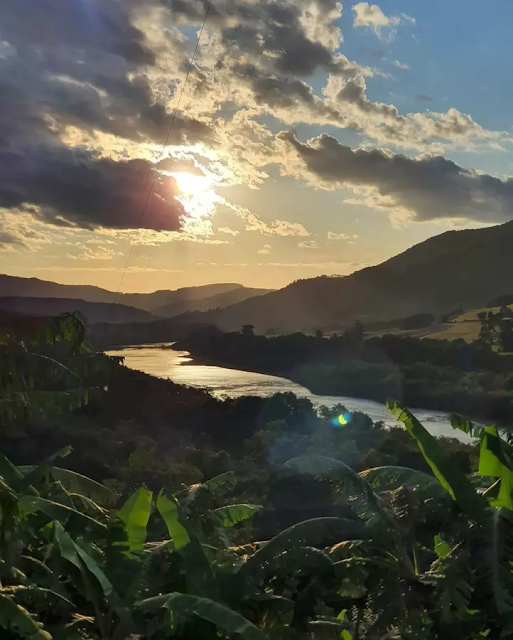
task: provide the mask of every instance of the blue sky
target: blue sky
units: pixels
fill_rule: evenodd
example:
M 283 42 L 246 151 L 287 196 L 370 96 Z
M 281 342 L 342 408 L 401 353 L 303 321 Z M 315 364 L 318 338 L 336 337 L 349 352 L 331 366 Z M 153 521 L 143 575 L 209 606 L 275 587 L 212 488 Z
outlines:
M 498 224 L 513 219 L 513 133 L 512 44 L 513 4 L 506 2 L 391 0 L 339 4 L 324 0 L 215 0 L 186 86 L 186 73 L 204 15 L 203 0 L 128 3 L 106 0 L 70 0 L 65 6 L 53 0 L 34 0 L 34 12 L 22 12 L 16 0 L 6 0 L 0 8 L 0 83 L 7 98 L 0 110 L 0 146 L 6 169 L 0 179 L 0 272 L 118 288 L 132 244 L 134 249 L 121 288 L 139 291 L 233 280 L 252 286 L 280 287 L 298 278 L 347 273 L 384 260 L 433 235 L 452 229 Z M 177 108 L 168 146 L 162 146 Z M 143 206 L 155 178 L 147 213 Z

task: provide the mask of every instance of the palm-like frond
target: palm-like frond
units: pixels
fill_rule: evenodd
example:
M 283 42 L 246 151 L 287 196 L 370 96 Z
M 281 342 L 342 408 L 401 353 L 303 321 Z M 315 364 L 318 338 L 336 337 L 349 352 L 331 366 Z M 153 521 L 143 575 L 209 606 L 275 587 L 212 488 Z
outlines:
M 238 573 L 240 577 L 257 579 L 265 574 L 267 565 L 276 557 L 296 547 L 302 547 L 309 546 L 319 548 L 325 548 L 343 540 L 357 540 L 370 538 L 370 532 L 363 522 L 339 518 L 328 517 L 313 519 L 299 523 L 283 531 L 257 550 L 239 569 Z

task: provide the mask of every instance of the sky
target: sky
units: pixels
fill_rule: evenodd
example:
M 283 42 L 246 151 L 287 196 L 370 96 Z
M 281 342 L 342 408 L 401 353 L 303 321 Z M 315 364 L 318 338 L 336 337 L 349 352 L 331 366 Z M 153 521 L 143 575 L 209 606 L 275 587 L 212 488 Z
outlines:
M 280 288 L 295 280 L 323 275 L 345 275 L 385 260 L 430 237 L 448 230 L 496 225 L 513 219 L 513 86 L 512 3 L 501 0 L 430 0 L 382 0 L 379 4 L 325 0 L 213 0 L 207 13 L 208 0 L 2 0 L 0 7 L 0 273 L 131 291 L 147 291 L 220 282 L 237 282 L 252 287 Z

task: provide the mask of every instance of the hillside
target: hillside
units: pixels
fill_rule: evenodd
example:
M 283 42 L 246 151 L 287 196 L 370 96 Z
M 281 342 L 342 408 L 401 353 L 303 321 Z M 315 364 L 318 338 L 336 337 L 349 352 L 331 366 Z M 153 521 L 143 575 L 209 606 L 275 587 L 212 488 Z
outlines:
M 233 283 L 217 283 L 215 284 L 205 285 L 193 287 L 186 287 L 174 290 L 161 290 L 148 294 L 135 293 L 121 294 L 118 299 L 123 303 L 162 315 L 158 310 L 168 306 L 179 304 L 183 305 L 184 311 L 198 309 L 197 303 L 201 300 L 224 294 L 240 289 L 244 289 L 241 284 Z
M 122 293 L 117 296 L 115 292 L 94 286 L 84 285 L 66 285 L 34 278 L 25 278 L 0 274 L 0 297 L 18 297 L 79 299 L 87 302 L 102 303 L 112 303 L 116 300 L 122 304 L 152 312 L 164 307 L 178 305 L 177 314 L 192 310 L 206 310 L 222 306 L 223 302 L 212 301 L 206 304 L 197 304 L 197 301 L 206 300 L 232 292 L 236 292 L 233 297 L 228 296 L 223 304 L 233 304 L 254 295 L 268 292 L 270 290 L 248 289 L 237 283 L 219 283 L 173 290 L 161 290 L 150 293 Z M 167 316 L 168 312 L 158 314 Z
M 253 297 L 264 295 L 271 291 L 268 289 L 248 288 L 239 285 L 237 288 L 208 297 L 197 299 L 183 299 L 152 310 L 157 315 L 170 318 L 189 311 L 207 311 L 239 303 Z
M 21 314 L 25 316 L 33 316 L 37 317 L 52 316 L 68 312 L 79 312 L 89 324 L 101 322 L 118 323 L 137 323 L 155 320 L 154 316 L 143 310 L 120 304 L 93 303 L 77 299 L 18 297 L 2 297 L 0 301 L 0 311 L 9 314 Z
M 323 277 L 296 282 L 281 290 L 208 313 L 192 313 L 177 317 L 175 322 L 192 322 L 213 323 L 225 330 L 236 330 L 243 324 L 252 323 L 259 333 L 273 327 L 277 332 L 310 331 L 316 328 L 338 331 L 359 319 L 363 321 L 380 321 L 426 312 L 439 316 L 461 305 L 466 309 L 483 307 L 490 298 L 513 291 L 513 222 L 484 229 L 450 231 L 419 244 L 377 266 L 367 268 L 346 277 Z

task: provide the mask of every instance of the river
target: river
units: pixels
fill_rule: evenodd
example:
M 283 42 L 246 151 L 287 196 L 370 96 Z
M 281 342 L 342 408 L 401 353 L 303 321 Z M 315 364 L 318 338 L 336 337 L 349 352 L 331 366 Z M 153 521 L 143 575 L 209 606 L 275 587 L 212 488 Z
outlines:
M 389 413 L 383 404 L 370 400 L 350 397 L 317 395 L 300 385 L 287 379 L 269 375 L 214 366 L 196 365 L 188 352 L 172 350 L 169 344 L 131 346 L 109 351 L 107 355 L 122 356 L 127 367 L 158 377 L 169 379 L 176 383 L 207 390 L 219 399 L 246 396 L 268 397 L 281 392 L 293 392 L 296 396 L 309 399 L 315 407 L 324 406 L 331 407 L 341 403 L 351 412 L 361 412 L 366 414 L 374 421 L 382 421 L 389 427 L 397 424 L 395 417 Z M 436 436 L 455 437 L 466 442 L 472 440 L 462 432 L 453 430 L 447 413 L 422 409 L 415 409 L 414 413 L 429 431 Z

